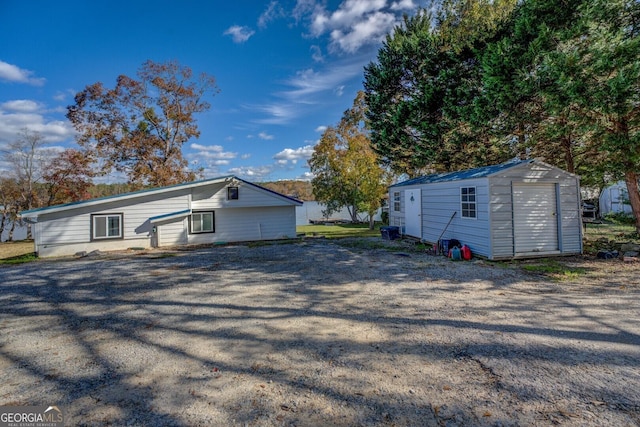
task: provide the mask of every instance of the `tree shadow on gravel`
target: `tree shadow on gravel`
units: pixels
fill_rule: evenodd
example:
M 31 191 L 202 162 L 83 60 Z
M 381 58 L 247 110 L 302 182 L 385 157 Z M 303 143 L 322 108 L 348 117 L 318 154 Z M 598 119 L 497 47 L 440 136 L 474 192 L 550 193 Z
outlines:
M 57 404 L 67 409 L 73 425 L 394 425 L 508 425 L 558 421 L 584 423 L 586 419 L 567 417 L 551 400 L 574 400 L 575 411 L 584 410 L 590 400 L 605 403 L 589 411 L 602 413 L 612 421 L 637 420 L 640 410 L 630 396 L 640 389 L 640 380 L 636 373 L 640 338 L 637 317 L 615 321 L 616 306 L 597 313 L 597 302 L 577 302 L 559 295 L 526 293 L 517 289 L 522 276 L 490 266 L 444 264 L 422 255 L 390 256 L 386 251 L 354 251 L 332 243 L 256 247 L 228 246 L 181 253 L 166 257 L 147 256 L 54 262 L 0 269 L 0 361 L 6 381 L 0 388 L 0 403 Z M 585 366 L 598 371 L 583 381 L 574 378 L 571 390 L 549 390 L 537 382 L 536 375 L 547 375 L 551 385 L 562 382 L 554 370 L 577 372 Z M 628 374 L 616 387 L 613 380 L 620 374 Z M 637 295 L 628 295 L 628 303 L 637 305 Z

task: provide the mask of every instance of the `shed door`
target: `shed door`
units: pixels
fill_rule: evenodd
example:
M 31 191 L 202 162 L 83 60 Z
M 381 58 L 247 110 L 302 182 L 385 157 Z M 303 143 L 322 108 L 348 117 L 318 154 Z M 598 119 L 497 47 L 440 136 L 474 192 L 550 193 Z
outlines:
M 513 184 L 515 254 L 528 253 L 549 252 L 558 251 L 558 228 L 557 205 L 556 188 L 555 184 Z
M 405 206 L 405 234 L 422 239 L 421 226 L 421 189 L 413 189 L 411 190 L 405 190 L 405 198 L 404 202 Z

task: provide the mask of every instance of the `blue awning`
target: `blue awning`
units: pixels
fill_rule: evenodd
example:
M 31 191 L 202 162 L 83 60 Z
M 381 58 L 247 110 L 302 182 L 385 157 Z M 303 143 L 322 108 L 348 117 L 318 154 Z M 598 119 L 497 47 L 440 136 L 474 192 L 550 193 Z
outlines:
M 190 215 L 191 214 L 191 210 L 189 209 L 171 213 L 169 213 L 152 217 L 149 218 L 150 223 L 156 223 L 169 220 L 183 218 Z

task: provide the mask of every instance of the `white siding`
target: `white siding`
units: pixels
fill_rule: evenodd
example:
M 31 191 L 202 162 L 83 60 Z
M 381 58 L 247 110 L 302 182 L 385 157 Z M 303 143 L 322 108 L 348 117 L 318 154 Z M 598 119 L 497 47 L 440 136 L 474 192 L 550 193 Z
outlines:
M 513 188 L 514 212 L 514 240 L 515 254 L 520 255 L 530 253 L 542 253 L 555 251 L 559 250 L 558 237 L 558 199 L 556 184 L 550 183 L 514 183 Z
M 188 225 L 188 216 L 164 223 L 160 223 L 157 225 L 158 235 L 158 246 L 163 247 L 170 246 L 183 245 L 188 243 L 187 235 Z
M 442 234 L 442 239 L 456 239 L 469 246 L 472 252 L 484 256 L 488 256 L 490 248 L 489 241 L 489 214 L 488 209 L 489 203 L 487 183 L 487 179 L 472 179 L 428 184 L 423 187 L 423 236 L 428 242 L 435 243 Z M 460 191 L 461 187 L 476 187 L 476 218 L 462 218 L 461 213 L 461 206 Z M 446 227 L 454 212 L 456 213 L 448 227 Z
M 582 252 L 582 226 L 580 212 L 579 178 L 574 175 L 540 162 L 533 162 L 511 167 L 488 177 L 422 184 L 402 185 L 389 188 L 389 217 L 390 225 L 403 227 L 405 223 L 405 210 L 404 189 L 421 188 L 422 206 L 422 239 L 434 244 L 442 235 L 441 239 L 456 239 L 470 247 L 473 253 L 492 259 L 505 259 L 514 257 L 514 230 L 513 185 L 529 183 L 552 184 L 558 187 L 558 252 L 564 254 L 576 254 Z M 477 219 L 461 218 L 460 187 L 476 187 L 476 197 Z M 395 192 L 400 192 L 401 200 L 401 212 L 393 211 L 393 198 Z M 457 212 L 444 234 L 442 234 L 453 213 Z
M 267 240 L 286 238 L 292 238 L 296 237 L 295 220 L 295 206 L 243 208 L 235 209 L 231 208 L 215 210 L 215 233 L 189 234 L 188 239 L 189 244 L 197 244 L 223 242 L 233 242 Z
M 396 226 L 400 228 L 401 234 L 405 234 L 405 190 L 419 188 L 421 187 L 416 185 L 412 185 L 410 186 L 403 186 L 393 187 L 389 189 L 389 226 Z M 400 192 L 400 211 L 394 211 L 394 193 Z
M 38 219 L 39 232 L 36 249 L 41 256 L 71 255 L 80 251 L 107 250 L 115 250 L 126 249 L 130 247 L 149 247 L 152 227 L 149 221 L 150 217 L 187 209 L 189 201 L 189 190 L 182 189 L 171 193 L 142 196 L 140 198 L 110 202 L 106 201 L 100 206 L 81 206 L 74 210 L 49 213 L 43 212 Z M 103 214 L 106 213 L 123 213 L 123 239 L 91 241 L 91 214 Z
M 275 206 L 288 206 L 292 204 L 292 201 L 269 191 L 241 182 L 234 182 L 230 183 L 221 183 L 204 187 L 198 187 L 193 189 L 192 198 L 192 204 L 191 208 L 195 210 L 227 208 L 241 208 L 252 207 Z M 227 200 L 227 187 L 238 187 L 239 192 L 239 196 L 237 200 Z
M 506 170 L 489 178 L 492 198 L 491 228 L 492 238 L 492 259 L 510 258 L 515 256 L 513 228 L 512 186 L 521 183 L 540 183 L 557 184 L 559 192 L 558 199 L 558 213 L 560 226 L 558 231 L 559 249 L 560 254 L 577 254 L 582 252 L 582 225 L 580 211 L 580 204 L 579 181 L 578 177 L 543 163 L 526 163 Z
M 89 252 L 95 250 L 119 250 L 133 247 L 170 246 L 192 243 L 206 243 L 277 239 L 296 236 L 295 201 L 271 191 L 234 179 L 172 188 L 161 191 L 144 192 L 137 194 L 92 201 L 51 211 L 44 210 L 38 213 L 38 222 L 35 226 L 36 232 L 36 250 L 41 257 L 71 255 L 82 251 Z M 151 223 L 149 219 L 187 210 L 210 210 L 215 212 L 215 233 L 189 234 L 189 216 Z M 91 214 L 121 214 L 123 219 L 123 239 L 91 240 Z M 227 200 L 227 186 L 239 187 L 239 200 Z M 153 235 L 153 225 L 157 227 L 157 237 Z

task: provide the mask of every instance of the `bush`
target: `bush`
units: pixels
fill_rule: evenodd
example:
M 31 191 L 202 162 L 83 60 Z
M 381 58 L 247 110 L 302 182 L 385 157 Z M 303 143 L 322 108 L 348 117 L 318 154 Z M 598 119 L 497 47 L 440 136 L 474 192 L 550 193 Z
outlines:
M 381 220 L 383 224 L 388 225 L 389 223 L 389 213 L 385 211 L 381 212 Z
M 605 215 L 604 218 L 605 220 L 616 224 L 627 225 L 635 225 L 635 217 L 631 214 L 623 212 L 612 212 Z

